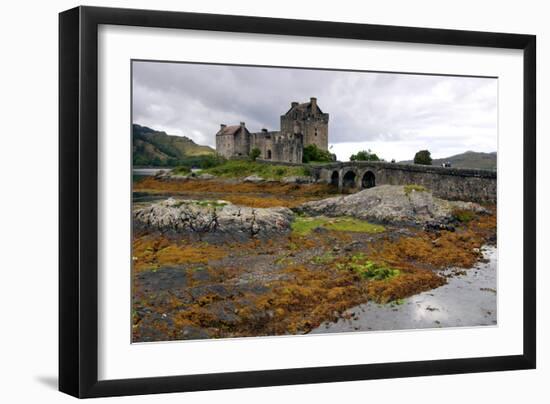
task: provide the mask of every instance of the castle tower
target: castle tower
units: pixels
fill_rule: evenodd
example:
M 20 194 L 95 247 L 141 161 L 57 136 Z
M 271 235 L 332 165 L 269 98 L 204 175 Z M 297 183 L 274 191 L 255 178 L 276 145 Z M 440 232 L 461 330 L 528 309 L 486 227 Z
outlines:
M 285 114 L 281 116 L 281 133 L 302 134 L 303 136 L 304 147 L 313 144 L 322 150 L 328 151 L 328 128 L 329 114 L 322 112 L 318 105 L 316 97 L 311 97 L 309 102 L 302 103 L 292 102 L 290 108 Z
M 228 126 L 222 123 L 219 130 L 216 134 L 216 149 L 217 153 L 227 158 L 239 158 L 247 157 L 250 152 L 250 139 L 251 135 L 243 121 L 238 125 L 234 125 Z

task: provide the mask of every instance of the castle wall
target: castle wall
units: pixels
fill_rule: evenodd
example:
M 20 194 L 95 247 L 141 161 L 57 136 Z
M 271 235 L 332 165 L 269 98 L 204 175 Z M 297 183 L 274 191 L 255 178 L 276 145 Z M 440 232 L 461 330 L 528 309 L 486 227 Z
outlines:
M 234 156 L 235 152 L 235 148 L 234 137 L 233 135 L 216 135 L 216 149 L 217 153 L 226 158 L 230 158 Z
M 302 161 L 303 145 L 302 136 L 288 133 L 274 132 L 260 132 L 251 134 L 251 150 L 256 147 L 261 151 L 259 158 L 263 160 L 268 160 L 276 162 L 282 162 L 301 163 Z
M 305 146 L 313 144 L 317 146 L 319 149 L 327 151 L 328 149 L 328 117 L 326 123 L 322 117 L 320 119 L 307 122 L 304 126 L 304 144 Z M 322 115 L 328 115 L 327 113 Z
M 272 140 L 273 132 L 261 132 L 257 133 L 251 133 L 251 151 L 253 148 L 257 148 L 260 150 L 260 154 L 259 159 L 268 159 L 268 152 L 273 148 L 272 144 Z
M 234 155 L 236 157 L 245 157 L 249 155 L 251 149 L 250 144 L 250 133 L 243 128 L 234 136 L 235 140 Z
M 275 136 L 273 147 L 273 159 L 277 161 L 291 162 L 302 163 L 303 145 L 303 137 L 300 135 L 296 135 L 289 133 L 280 133 Z

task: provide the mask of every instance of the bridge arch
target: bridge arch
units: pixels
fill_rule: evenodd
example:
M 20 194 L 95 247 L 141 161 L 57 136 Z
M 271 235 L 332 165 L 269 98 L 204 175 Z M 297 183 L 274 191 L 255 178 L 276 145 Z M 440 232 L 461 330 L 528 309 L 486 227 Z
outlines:
M 340 175 L 338 170 L 334 170 L 331 175 L 330 182 L 331 185 L 337 186 L 339 185 L 339 181 Z
M 356 186 L 356 178 L 357 176 L 354 170 L 348 170 L 343 176 L 343 188 L 355 188 Z
M 375 186 L 376 185 L 376 181 L 375 176 L 373 172 L 369 170 L 368 170 L 363 174 L 361 184 L 362 188 L 371 188 Z

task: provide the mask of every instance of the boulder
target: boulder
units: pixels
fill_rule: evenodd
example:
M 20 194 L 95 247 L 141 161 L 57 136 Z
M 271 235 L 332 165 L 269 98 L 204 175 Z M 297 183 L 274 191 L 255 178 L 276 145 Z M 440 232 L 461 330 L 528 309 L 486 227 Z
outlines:
M 154 174 L 154 177 L 158 178 L 165 177 L 168 175 L 169 171 L 170 170 L 160 170 Z
M 413 189 L 403 186 L 382 185 L 367 189 L 350 195 L 340 196 L 305 203 L 294 209 L 298 212 L 314 216 L 320 215 L 329 216 L 349 216 L 381 223 L 399 223 L 404 224 L 437 226 L 452 223 L 454 219 L 453 212 L 457 209 L 474 211 L 478 213 L 487 213 L 485 209 L 477 204 L 469 202 L 457 202 L 444 200 L 433 196 L 430 191 Z
M 216 176 L 211 174 L 205 173 L 197 175 L 197 178 L 203 180 L 208 180 L 216 178 Z
M 286 183 L 307 184 L 309 184 L 314 182 L 314 178 L 307 176 L 290 176 L 286 177 L 283 177 L 281 181 L 281 182 Z
M 290 209 L 282 207 L 272 208 L 254 208 L 237 206 L 225 201 L 177 200 L 170 198 L 134 212 L 134 222 L 136 226 L 152 230 L 169 231 L 180 233 L 196 235 L 201 238 L 211 236 L 215 237 L 227 236 L 233 239 L 241 240 L 253 237 L 266 238 L 274 235 L 289 232 L 293 214 Z
M 243 181 L 246 182 L 256 183 L 260 183 L 265 181 L 265 179 L 259 176 L 255 175 L 251 175 L 249 176 L 244 178 Z

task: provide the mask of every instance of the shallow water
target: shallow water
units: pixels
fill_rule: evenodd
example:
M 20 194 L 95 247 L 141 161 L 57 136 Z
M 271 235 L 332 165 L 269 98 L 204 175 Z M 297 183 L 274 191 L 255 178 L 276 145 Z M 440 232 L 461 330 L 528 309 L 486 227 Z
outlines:
M 168 167 L 161 168 L 157 167 L 152 167 L 148 168 L 133 168 L 132 172 L 134 176 L 152 176 L 157 174 L 163 171 L 168 171 L 171 169 Z
M 497 325 L 497 249 L 493 246 L 487 246 L 483 248 L 484 260 L 474 267 L 467 270 L 465 275 L 460 275 L 449 278 L 447 284 L 438 288 L 405 299 L 399 304 L 388 304 L 382 305 L 371 302 L 354 307 L 345 313 L 352 316 L 348 319 L 341 319 L 334 323 L 324 323 L 310 333 L 331 333 L 357 331 L 393 330 L 454 327 L 465 327 L 491 325 Z

